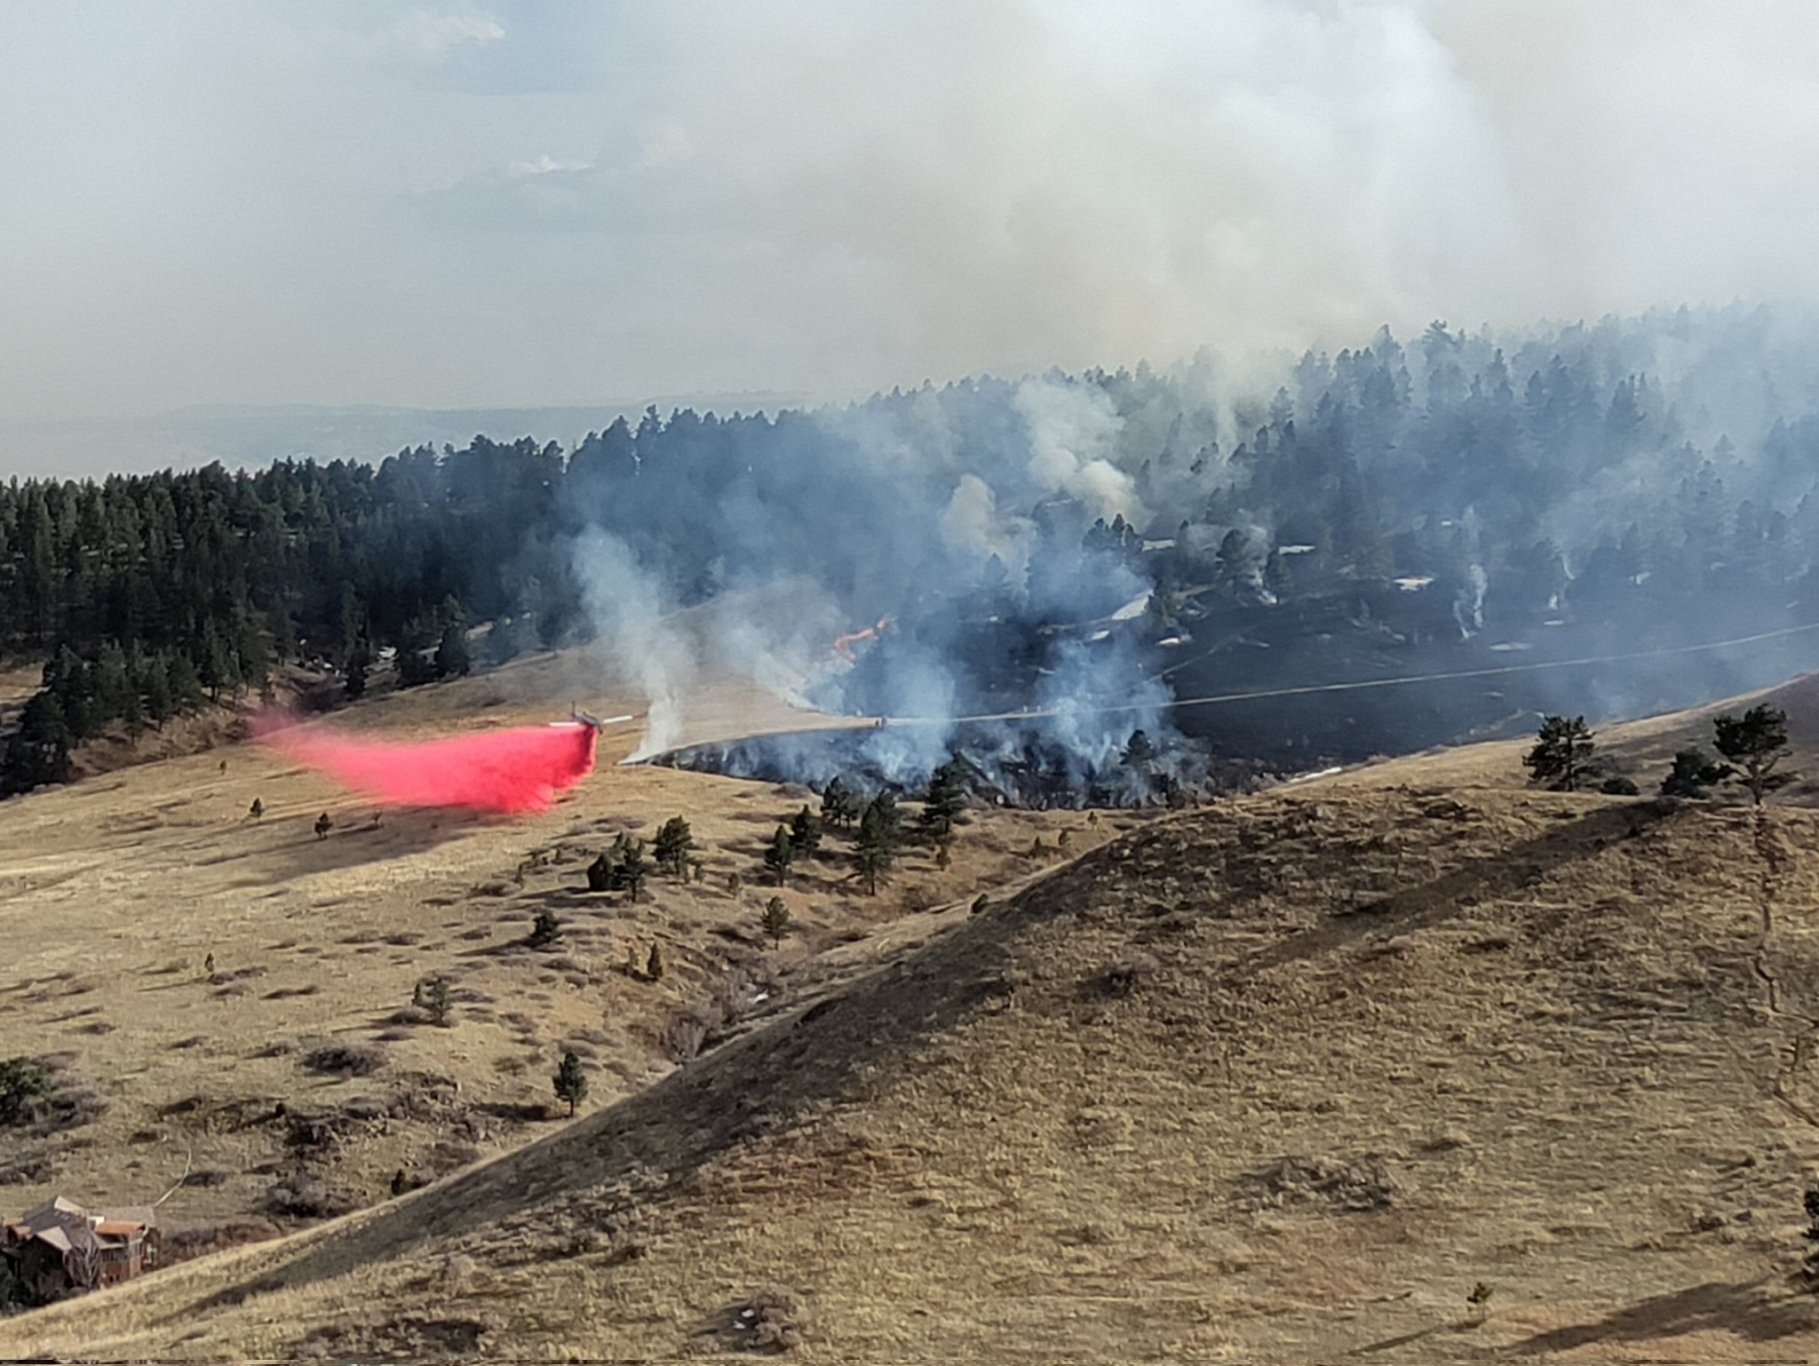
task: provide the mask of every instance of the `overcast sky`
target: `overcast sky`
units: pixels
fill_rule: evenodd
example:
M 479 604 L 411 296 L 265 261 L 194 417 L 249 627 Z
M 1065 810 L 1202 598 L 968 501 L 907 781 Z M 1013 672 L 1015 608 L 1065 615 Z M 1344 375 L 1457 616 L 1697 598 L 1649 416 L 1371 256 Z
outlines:
M 1199 0 L 1177 5 L 1014 3 L 1009 0 L 591 4 L 10 0 L 0 11 L 0 422 L 112 419 L 199 403 L 387 404 L 438 407 L 572 404 L 694 391 L 846 394 L 972 372 L 1174 359 L 1207 342 L 1223 349 L 1353 340 L 1379 323 L 1526 321 L 1676 303 L 1819 295 L 1819 4 L 1809 0 Z

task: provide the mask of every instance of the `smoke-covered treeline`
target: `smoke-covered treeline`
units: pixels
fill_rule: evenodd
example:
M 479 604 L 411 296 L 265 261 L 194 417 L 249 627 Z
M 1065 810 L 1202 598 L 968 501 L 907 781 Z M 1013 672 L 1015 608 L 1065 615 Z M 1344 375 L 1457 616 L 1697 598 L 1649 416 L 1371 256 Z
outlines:
M 0 490 L 0 650 L 54 659 L 26 738 L 11 745 L 12 787 L 56 773 L 61 749 L 116 719 L 153 722 L 157 667 L 183 674 L 187 695 L 257 684 L 275 657 L 316 657 L 344 667 L 392 644 L 412 658 L 470 622 L 491 621 L 494 656 L 602 633 L 671 728 L 694 661 L 663 624 L 665 612 L 734 589 L 791 582 L 719 649 L 771 682 L 858 709 L 927 718 L 1031 707 L 1041 744 L 1103 769 L 1139 725 L 1165 740 L 1166 669 L 1232 628 L 1335 600 L 1354 620 L 1380 585 L 1400 607 L 1394 640 L 1436 647 L 1548 621 L 1588 624 L 1686 612 L 1689 601 L 1753 622 L 1819 619 L 1816 374 L 1819 329 L 1790 314 L 1731 307 L 1499 335 L 1446 328 L 1293 358 L 1196 358 L 1179 366 L 931 385 L 840 408 L 723 418 L 686 411 L 613 424 L 569 453 L 531 441 L 405 452 L 376 466 L 286 461 L 252 474 L 208 470 L 84 483 L 16 482 Z M 910 776 L 939 760 L 946 738 L 940 725 L 878 736 Z M 883 621 L 883 628 L 837 656 L 833 636 Z M 1096 720 L 1088 706 L 1104 699 L 1133 709 Z

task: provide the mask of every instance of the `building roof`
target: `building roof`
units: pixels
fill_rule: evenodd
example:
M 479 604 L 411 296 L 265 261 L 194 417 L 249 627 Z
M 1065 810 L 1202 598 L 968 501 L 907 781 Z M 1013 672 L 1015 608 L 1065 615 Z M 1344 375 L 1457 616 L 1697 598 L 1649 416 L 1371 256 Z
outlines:
M 150 1206 L 127 1206 L 91 1211 L 62 1196 L 57 1196 L 5 1225 L 10 1238 L 20 1241 L 39 1240 L 65 1254 L 78 1245 L 92 1244 L 97 1238 L 132 1238 L 142 1236 L 157 1224 L 155 1212 Z

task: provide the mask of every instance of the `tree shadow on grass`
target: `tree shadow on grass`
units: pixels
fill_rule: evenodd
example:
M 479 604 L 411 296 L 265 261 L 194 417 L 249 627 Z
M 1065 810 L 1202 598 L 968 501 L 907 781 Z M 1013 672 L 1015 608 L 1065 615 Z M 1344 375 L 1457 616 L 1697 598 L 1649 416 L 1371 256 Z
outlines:
M 1811 1296 L 1776 1287 L 1769 1279 L 1735 1283 L 1709 1282 L 1641 1300 L 1594 1322 L 1564 1326 L 1538 1333 L 1505 1349 L 1515 1355 L 1546 1355 L 1597 1345 L 1649 1342 L 1699 1332 L 1726 1333 L 1753 1343 L 1771 1342 L 1819 1330 L 1819 1306 Z M 1818 1342 L 1808 1349 L 1786 1360 L 1812 1360 L 1819 1352 Z

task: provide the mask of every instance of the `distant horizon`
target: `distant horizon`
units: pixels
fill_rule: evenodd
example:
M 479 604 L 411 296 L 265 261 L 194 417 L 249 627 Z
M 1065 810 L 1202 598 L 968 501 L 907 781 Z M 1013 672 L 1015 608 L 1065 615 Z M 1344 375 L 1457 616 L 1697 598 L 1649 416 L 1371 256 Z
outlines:
M 1637 312 L 1660 300 L 1819 299 L 1819 125 L 1806 119 L 1819 55 L 1819 7 L 1793 0 L 1727 5 L 1715 0 L 1203 0 L 1144 0 L 1110 9 L 995 0 L 907 7 L 810 0 L 794 7 L 553 5 L 526 0 L 186 0 L 168 5 L 26 0 L 8 7 L 0 70 L 0 427 L 90 430 L 203 407 L 458 412 L 628 406 L 589 394 L 858 396 L 955 376 L 1169 362 L 1205 345 L 1235 356 L 1444 319 L 1461 328 Z M 88 470 L 94 455 L 78 446 L 29 458 Z

